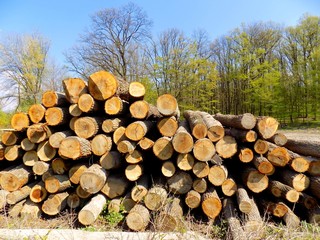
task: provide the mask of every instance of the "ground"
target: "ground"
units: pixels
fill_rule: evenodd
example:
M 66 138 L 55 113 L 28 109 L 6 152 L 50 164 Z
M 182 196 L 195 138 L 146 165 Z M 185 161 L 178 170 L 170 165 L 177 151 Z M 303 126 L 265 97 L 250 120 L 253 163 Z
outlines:
M 307 139 L 320 142 L 320 129 L 318 128 L 310 128 L 308 129 L 298 129 L 282 130 L 278 130 L 278 132 L 284 133 L 287 137 L 288 138 Z

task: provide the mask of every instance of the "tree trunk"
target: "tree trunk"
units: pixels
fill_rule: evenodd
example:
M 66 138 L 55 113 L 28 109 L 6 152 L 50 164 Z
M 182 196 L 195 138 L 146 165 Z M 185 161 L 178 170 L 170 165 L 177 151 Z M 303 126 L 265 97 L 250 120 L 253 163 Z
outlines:
M 260 199 L 258 200 L 261 206 L 264 211 L 262 212 L 266 212 L 276 217 L 282 218 L 286 213 L 287 213 L 288 209 L 285 205 L 280 202 L 279 203 L 275 203 L 268 200 L 262 199 Z
M 237 189 L 237 184 L 233 177 L 232 179 L 231 177 L 230 179 L 230 177 L 228 178 L 222 183 L 221 187 L 222 193 L 226 196 L 230 197 L 234 195 L 235 193 L 236 195 Z
M 63 139 L 65 139 L 65 138 L 73 135 L 73 132 L 69 130 L 65 130 L 67 131 L 62 131 L 53 133 L 49 138 L 49 143 L 51 147 L 56 148 L 58 149 Z
M 103 168 L 107 170 L 116 169 L 120 168 L 123 164 L 124 161 L 122 155 L 117 151 L 110 151 L 108 152 L 107 152 L 103 155 L 100 158 L 99 163 Z
M 69 158 L 75 160 L 79 158 L 86 157 L 91 155 L 91 146 L 90 142 L 86 139 L 80 137 L 70 136 L 61 141 L 58 152 L 61 157 L 64 158 Z
M 20 145 L 14 145 L 12 146 L 7 146 L 5 149 L 4 154 L 4 158 L 8 161 L 15 161 L 20 159 L 23 155 L 23 151 Z
M 78 185 L 76 189 L 76 194 L 82 199 L 87 199 L 91 196 L 93 195 L 90 193 L 89 193 L 82 188 L 81 185 Z
M 284 214 L 283 219 L 286 225 L 289 229 L 293 229 L 293 230 L 298 228 L 300 225 L 300 220 L 298 216 L 287 206 L 287 211 L 285 215 Z
M 45 117 L 46 123 L 50 126 L 55 126 L 62 125 L 67 123 L 70 117 L 69 110 L 68 108 L 52 107 L 53 108 L 48 108 L 45 113 Z
M 5 147 L 1 142 L 0 144 L 0 161 L 4 160 L 5 158 Z
M 310 167 L 310 165 L 311 161 L 308 158 L 304 157 L 295 157 L 297 158 L 293 158 L 289 163 L 291 169 L 297 172 L 302 173 L 307 172 Z
M 200 206 L 201 202 L 201 197 L 200 193 L 194 190 L 190 190 L 186 195 L 185 198 L 185 202 L 188 207 L 192 209 L 194 209 Z
M 213 116 L 214 118 L 220 122 L 223 126 L 237 128 L 241 129 L 250 130 L 254 128 L 256 124 L 256 117 L 253 115 L 249 113 L 245 113 L 241 115 L 229 115 L 217 114 Z
M 6 209 L 5 208 L 7 204 L 7 195 L 11 192 L 1 189 L 0 190 L 0 210 Z
M 167 180 L 168 188 L 169 186 L 169 191 L 173 193 L 174 194 L 184 194 L 191 190 L 193 182 L 191 175 L 189 173 L 181 171 L 177 171 L 172 177 Z
M 263 174 L 270 175 L 273 173 L 274 173 L 275 169 L 271 162 L 266 158 L 262 156 L 254 156 L 253 161 L 253 163 L 256 168 L 259 172 Z
M 315 208 L 308 212 L 308 222 L 312 224 L 319 225 L 320 223 L 320 208 L 319 206 Z
M 266 189 L 268 186 L 269 179 L 268 178 L 266 175 L 261 173 L 257 170 L 250 167 L 247 167 L 243 170 L 242 175 L 243 181 L 246 186 L 253 192 L 255 193 L 259 193 Z
M 310 181 L 309 177 L 301 173 L 297 173 L 288 169 L 283 169 L 281 173 L 278 177 L 283 183 L 292 187 L 296 190 L 300 192 L 303 191 L 309 187 Z
M 111 137 L 104 134 L 97 134 L 91 141 L 91 145 L 92 153 L 98 156 L 101 156 L 110 151 L 112 147 L 112 139 Z
M 42 175 L 49 170 L 50 164 L 46 162 L 41 161 L 37 161 L 32 167 L 32 169 L 33 173 L 40 176 Z
M 116 77 L 110 73 L 105 71 L 99 71 L 90 75 L 88 79 L 88 89 L 90 93 L 94 99 L 102 101 L 108 99 L 114 95 L 115 95 L 119 85 Z
M 308 140 L 290 139 L 288 139 L 286 145 L 285 143 L 285 147 L 294 152 L 303 155 L 317 157 L 319 158 L 320 156 L 319 150 L 320 148 L 320 141 Z
M 36 149 L 37 145 L 29 140 L 28 138 L 24 138 L 21 142 L 20 144 L 22 149 L 26 151 L 30 151 Z
M 152 149 L 154 154 L 158 159 L 163 160 L 167 160 L 171 158 L 173 156 L 174 150 L 172 142 L 172 139 L 168 137 L 162 137 L 158 139 L 157 139 L 154 144 Z
M 102 194 L 97 194 L 81 209 L 78 215 L 79 222 L 84 225 L 90 225 L 94 223 L 97 219 L 106 204 L 107 200 L 105 196 Z
M 22 131 L 28 128 L 30 124 L 29 116 L 26 113 L 18 112 L 14 114 L 13 115 L 11 118 L 11 125 L 14 130 L 18 131 Z
M 279 167 L 283 167 L 287 165 L 290 160 L 290 156 L 286 148 L 282 147 L 279 147 L 271 143 L 269 143 L 269 150 L 267 154 L 267 158 L 274 166 Z
M 74 131 L 78 137 L 88 139 L 96 135 L 101 128 L 102 123 L 103 119 L 99 117 L 91 117 L 85 116 L 87 117 L 81 117 L 76 120 L 74 126 Z
M 215 186 L 221 186 L 226 179 L 227 179 L 228 175 L 228 171 L 226 167 L 222 165 L 215 165 L 211 167 L 209 171 L 208 180 Z
M 272 137 L 275 135 L 278 129 L 279 124 L 277 120 L 275 118 L 271 117 L 258 117 L 257 120 L 256 128 L 259 135 L 264 139 L 268 139 Z
M 102 124 L 102 131 L 104 131 L 106 133 L 112 133 L 117 129 L 120 127 L 125 125 L 127 121 L 126 120 L 125 118 L 113 118 L 111 119 L 105 119 Z
M 41 181 L 40 182 L 36 184 L 36 185 L 32 187 L 29 196 L 30 200 L 35 203 L 39 203 L 44 201 L 47 197 L 47 191 L 44 185 L 44 183 L 45 182 Z
M 203 213 L 210 219 L 212 219 L 214 220 L 220 213 L 222 209 L 222 204 L 220 199 L 216 191 L 213 187 L 210 187 L 202 196 L 202 201 L 201 205 Z
M 207 126 L 204 121 L 200 114 L 197 112 L 189 110 L 183 112 L 185 113 L 183 114 L 186 120 L 188 121 L 190 128 L 192 136 L 196 138 L 197 139 L 201 139 L 206 137 L 208 132 L 207 130 Z
M 180 115 L 178 104 L 178 103 L 175 97 L 170 94 L 163 94 L 158 97 L 157 100 L 156 104 L 159 111 L 163 116 L 176 116 L 178 119 Z
M 27 130 L 27 136 L 31 143 L 39 143 L 44 141 L 48 139 L 52 135 L 52 131 L 49 126 L 45 123 L 38 123 L 31 125 Z
M 64 160 L 60 158 L 57 158 L 53 159 L 51 163 L 51 167 L 52 169 L 55 174 L 59 174 L 60 175 L 65 174 L 69 171 L 70 167 L 70 161 Z
M 129 103 L 128 102 L 123 100 L 119 97 L 117 96 L 113 96 L 105 101 L 104 109 L 106 114 L 111 115 L 109 116 L 118 115 L 122 115 L 128 112 Z
M 233 128 L 229 128 L 231 129 L 225 129 L 225 135 L 228 135 L 234 137 L 237 141 L 244 142 L 254 142 L 256 141 L 258 137 L 257 133 L 253 130 L 248 130 Z
M 314 208 L 318 205 L 317 201 L 314 197 L 307 194 L 303 192 L 299 192 L 299 198 L 298 202 L 302 204 L 305 208 L 309 210 Z
M 130 113 L 132 118 L 143 120 L 143 119 L 147 119 L 151 118 L 156 119 L 163 117 L 162 116 L 156 107 L 150 104 L 146 101 L 142 100 L 139 100 L 132 103 L 129 108 Z
M 176 118 L 177 117 L 172 116 L 170 117 L 166 117 L 162 118 L 157 121 L 157 128 L 161 135 L 164 136 L 169 137 L 173 137 L 176 132 L 178 128 L 178 122 Z
M 7 191 L 11 192 L 19 189 L 23 186 L 28 183 L 29 179 L 31 178 L 32 172 L 28 167 L 21 164 L 17 166 L 12 169 L 1 174 L 0 182 L 1 186 L 1 188 Z
M 45 189 L 46 189 L 48 193 L 55 193 L 64 191 L 69 188 L 71 187 L 71 183 L 67 175 L 54 175 L 49 177 L 44 181 L 45 185 Z
M 17 203 L 22 200 L 27 198 L 29 195 L 32 188 L 36 183 L 34 182 L 32 183 L 31 183 L 22 187 L 21 188 L 9 193 L 9 194 L 6 195 L 6 199 L 7 203 L 12 205 Z
M 59 214 L 67 205 L 67 199 L 69 195 L 69 193 L 65 192 L 60 192 L 62 193 L 58 193 L 49 195 L 48 199 L 43 202 L 42 207 L 42 211 L 48 215 L 53 216 Z
M 20 217 L 23 219 L 27 219 L 31 220 L 33 219 L 38 220 L 40 218 L 41 214 L 41 209 L 39 205 L 39 204 L 33 202 L 28 199 L 27 199 L 22 208 L 20 213 Z
M 112 174 L 114 175 L 109 175 L 106 181 L 106 183 L 101 190 L 101 192 L 111 199 L 124 195 L 127 190 L 127 189 L 129 186 L 129 182 L 123 174 Z
M 269 149 L 269 145 L 268 145 L 267 141 L 260 139 L 258 139 L 254 144 L 254 151 L 258 154 L 262 155 L 267 153 Z
M 41 122 L 44 118 L 46 110 L 46 108 L 41 104 L 34 104 L 29 107 L 28 112 L 29 117 L 32 123 L 37 123 Z
M 138 180 L 134 186 L 132 187 L 131 192 L 131 197 L 135 202 L 139 202 L 143 200 L 147 194 L 150 186 L 149 176 L 145 175 L 142 175 Z
M 42 104 L 47 108 L 59 106 L 59 107 L 67 105 L 67 101 L 68 102 L 64 93 L 57 92 L 49 90 L 47 91 L 45 91 L 42 95 Z
M 193 182 L 192 187 L 194 190 L 200 193 L 204 193 L 207 189 L 208 185 L 206 179 L 204 178 L 196 178 Z
M 152 140 L 146 137 L 143 137 L 138 143 L 138 144 L 142 150 L 146 150 L 145 151 L 150 149 L 153 148 L 155 142 Z
M 132 141 L 128 140 L 125 140 L 118 142 L 117 149 L 119 152 L 125 154 L 125 153 L 129 153 L 129 154 L 133 153 L 136 147 L 137 143 L 137 142 Z
M 74 117 L 78 117 L 81 116 L 82 112 L 83 113 L 81 109 L 80 109 L 78 104 L 76 103 L 70 105 L 69 106 L 68 110 L 70 115 Z
M 25 204 L 27 200 L 25 199 L 12 206 L 10 208 L 8 212 L 8 215 L 13 218 L 15 218 L 19 217 L 24 205 Z M 0 204 L 0 208 L 1 210 L 1 206 Z
M 31 151 L 25 152 L 22 158 L 24 165 L 33 167 L 35 163 L 39 161 L 39 159 L 37 155 L 37 152 L 33 150 Z
M 128 140 L 126 136 L 125 137 L 125 132 L 126 128 L 122 126 L 121 126 L 115 130 L 113 134 L 113 141 L 116 145 L 120 144 L 118 143 L 124 140 Z
M 176 169 L 175 164 L 171 161 L 169 160 L 162 163 L 161 171 L 162 173 L 165 177 L 172 177 L 176 171 Z
M 172 143 L 174 150 L 179 153 L 187 153 L 191 152 L 194 145 L 193 138 L 189 132 L 188 125 L 186 121 L 182 121 L 181 123 L 180 121 L 179 127 L 176 132 L 174 136 L 173 135 Z
M 40 143 L 37 148 L 37 154 L 38 158 L 42 161 L 49 161 L 53 159 L 56 155 L 57 151 L 57 149 L 53 148 L 49 143 L 49 141 L 44 141 Z
M 128 125 L 125 131 L 125 134 L 127 138 L 133 141 L 138 141 L 142 139 L 146 135 L 148 131 L 150 131 L 153 126 L 153 123 L 150 121 L 136 121 Z
M 83 173 L 88 167 L 84 164 L 77 164 L 73 166 L 69 169 L 68 175 L 70 180 L 73 184 L 79 184 L 80 178 L 80 177 Z
M 299 199 L 299 192 L 294 189 L 291 187 L 280 182 L 275 180 L 271 180 L 268 187 L 269 190 L 275 197 L 280 198 L 280 197 L 285 199 L 290 202 L 294 203 L 298 201 Z
M 209 161 L 215 155 L 216 151 L 214 145 L 211 140 L 210 140 L 207 138 L 201 138 L 203 139 L 199 139 L 194 143 L 193 150 L 193 154 L 196 159 L 200 161 Z
M 21 140 L 23 136 L 21 133 L 22 132 L 14 131 L 4 131 L 1 136 L 1 140 L 2 144 L 6 145 L 7 146 L 11 146 L 16 144 L 20 144 Z
M 78 103 L 79 98 L 82 94 L 87 93 L 88 90 L 87 85 L 85 81 L 79 78 L 69 78 L 62 81 L 62 85 L 64 89 L 65 94 L 68 101 L 72 104 Z
M 230 158 L 236 154 L 237 152 L 237 143 L 235 139 L 231 136 L 225 136 L 219 140 L 216 144 L 216 151 L 220 157 L 225 158 Z
M 254 239 L 261 239 L 264 232 L 264 223 L 262 219 L 258 208 L 256 203 L 255 203 L 253 199 L 251 199 L 251 211 L 247 214 L 245 214 L 244 225 L 244 230 L 246 233 L 248 235 Z
M 84 171 L 80 177 L 80 181 L 79 182 L 82 188 L 89 193 L 94 194 L 98 192 L 102 189 L 106 182 L 109 173 L 103 168 L 99 165 L 98 164 L 94 164 Z
M 98 102 L 89 94 L 82 94 L 79 99 L 77 104 L 79 109 L 82 111 L 80 112 L 88 113 L 95 112 L 101 109 L 101 108 Z
M 312 176 L 320 176 L 320 159 L 316 159 L 312 158 L 312 159 L 309 158 L 310 161 L 308 171 L 306 172 Z
M 211 115 L 206 112 L 198 111 L 196 111 L 202 118 L 207 128 L 207 135 L 209 139 L 213 142 L 217 142 L 219 140 L 225 135 L 225 131 L 221 123 L 217 120 Z
M 130 82 L 129 87 L 129 92 L 130 98 L 135 100 L 139 100 L 143 99 L 146 91 L 145 87 L 142 83 L 138 82 Z
M 144 231 L 148 225 L 150 220 L 150 214 L 147 208 L 140 204 L 136 204 L 130 211 L 126 218 L 126 223 L 129 228 L 130 229 L 134 231 Z
M 243 147 L 239 149 L 239 152 L 238 157 L 240 161 L 244 163 L 248 163 L 252 161 L 254 157 L 254 155 L 253 151 L 249 148 L 247 148 Z
M 239 208 L 240 211 L 246 214 L 249 214 L 251 212 L 252 208 L 252 202 L 248 195 L 247 191 L 244 187 L 240 186 L 239 186 L 236 193 L 237 199 L 238 204 Z
M 310 185 L 309 187 L 310 191 L 314 197 L 315 196 L 319 201 L 320 199 L 320 190 L 319 192 L 320 186 L 320 177 L 310 177 Z
M 135 181 L 139 179 L 142 176 L 143 172 L 143 165 L 141 164 L 129 164 L 125 169 L 125 174 L 126 178 L 130 181 Z
M 167 199 L 168 195 L 168 193 L 164 187 L 160 186 L 155 186 L 151 188 L 150 188 L 147 193 L 144 199 L 145 206 L 150 210 L 153 211 L 157 211 L 161 209 L 164 205 Z
M 184 171 L 188 171 L 192 169 L 193 169 L 194 163 L 195 163 L 195 159 L 193 155 L 190 153 L 187 153 L 183 154 L 178 154 L 177 159 L 177 167 L 182 170 Z
M 287 138 L 286 135 L 285 135 L 282 133 L 275 133 L 272 137 L 267 140 L 277 145 L 278 146 L 285 146 L 287 142 Z
M 70 194 L 67 199 L 67 206 L 71 209 L 75 209 L 79 207 L 81 203 L 81 200 L 79 196 L 74 192 Z

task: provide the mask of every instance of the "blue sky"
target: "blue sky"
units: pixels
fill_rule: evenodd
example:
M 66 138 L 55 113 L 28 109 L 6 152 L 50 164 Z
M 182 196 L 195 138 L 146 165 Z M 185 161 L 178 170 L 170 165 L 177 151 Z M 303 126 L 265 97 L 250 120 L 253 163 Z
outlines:
M 251 23 L 261 21 L 273 21 L 288 26 L 296 25 L 299 19 L 305 13 L 320 16 L 320 0 L 206 0 L 199 0 L 195 1 L 189 0 L 131 0 L 144 9 L 153 23 L 153 34 L 156 35 L 165 30 L 174 27 L 184 31 L 188 35 L 198 28 L 205 29 L 209 34 L 211 40 L 222 35 L 226 34 L 243 23 Z M 51 55 L 57 62 L 62 64 L 64 60 L 63 53 L 74 45 L 79 38 L 79 34 L 83 33 L 84 29 L 90 25 L 90 15 L 104 8 L 117 7 L 122 6 L 129 1 L 121 0 L 53 0 L 49 1 L 39 0 L 0 0 L 0 36 L 13 33 L 30 33 L 37 32 L 48 38 L 51 42 Z

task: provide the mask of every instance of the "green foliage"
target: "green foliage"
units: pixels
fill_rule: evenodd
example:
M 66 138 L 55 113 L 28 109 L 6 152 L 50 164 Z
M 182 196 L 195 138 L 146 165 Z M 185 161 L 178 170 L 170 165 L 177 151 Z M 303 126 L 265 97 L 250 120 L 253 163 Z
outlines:
M 10 122 L 12 115 L 12 113 L 7 113 L 0 110 L 0 128 L 9 128 L 10 126 Z
M 124 213 L 125 210 L 123 205 L 120 205 L 120 210 L 119 212 L 109 211 L 108 209 L 108 205 L 110 202 L 109 200 L 105 206 L 104 206 L 103 210 L 100 215 L 100 218 L 103 220 L 112 227 L 114 227 L 118 225 L 119 223 L 123 221 L 125 216 Z

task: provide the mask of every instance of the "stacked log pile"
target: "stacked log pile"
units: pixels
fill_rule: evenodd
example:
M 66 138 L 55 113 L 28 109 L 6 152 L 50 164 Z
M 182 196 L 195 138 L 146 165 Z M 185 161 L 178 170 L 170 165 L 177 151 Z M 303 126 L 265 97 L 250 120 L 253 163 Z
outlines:
M 151 220 L 156 230 L 173 231 L 180 228 L 184 214 L 189 210 L 198 217 L 214 220 L 221 216 L 227 220 L 232 231 L 238 236 L 243 236 L 243 229 L 255 231 L 261 227 L 266 213 L 275 218 L 281 219 L 290 227 L 298 226 L 302 218 L 314 223 L 320 223 L 320 211 L 317 203 L 320 198 L 320 143 L 292 140 L 277 132 L 278 122 L 273 117 L 257 117 L 248 113 L 237 115 L 210 114 L 202 111 L 186 111 L 180 114 L 178 103 L 172 95 L 166 94 L 159 96 L 155 106 L 144 100 L 145 87 L 139 82 L 128 83 L 102 70 L 91 75 L 87 82 L 79 78 L 66 79 L 62 81 L 64 92 L 46 91 L 42 96 L 42 102 L 31 106 L 27 113 L 15 113 L 10 121 L 14 130 L 5 132 L 2 136 L 0 147 L 1 170 L 0 175 L 0 207 L 9 211 L 12 216 L 31 216 L 35 217 L 57 215 L 66 208 L 77 209 L 79 222 L 84 225 L 89 225 L 95 222 L 108 201 L 108 210 L 116 211 L 122 203 L 127 211 L 126 224 L 130 230 L 142 231 L 149 227 Z

